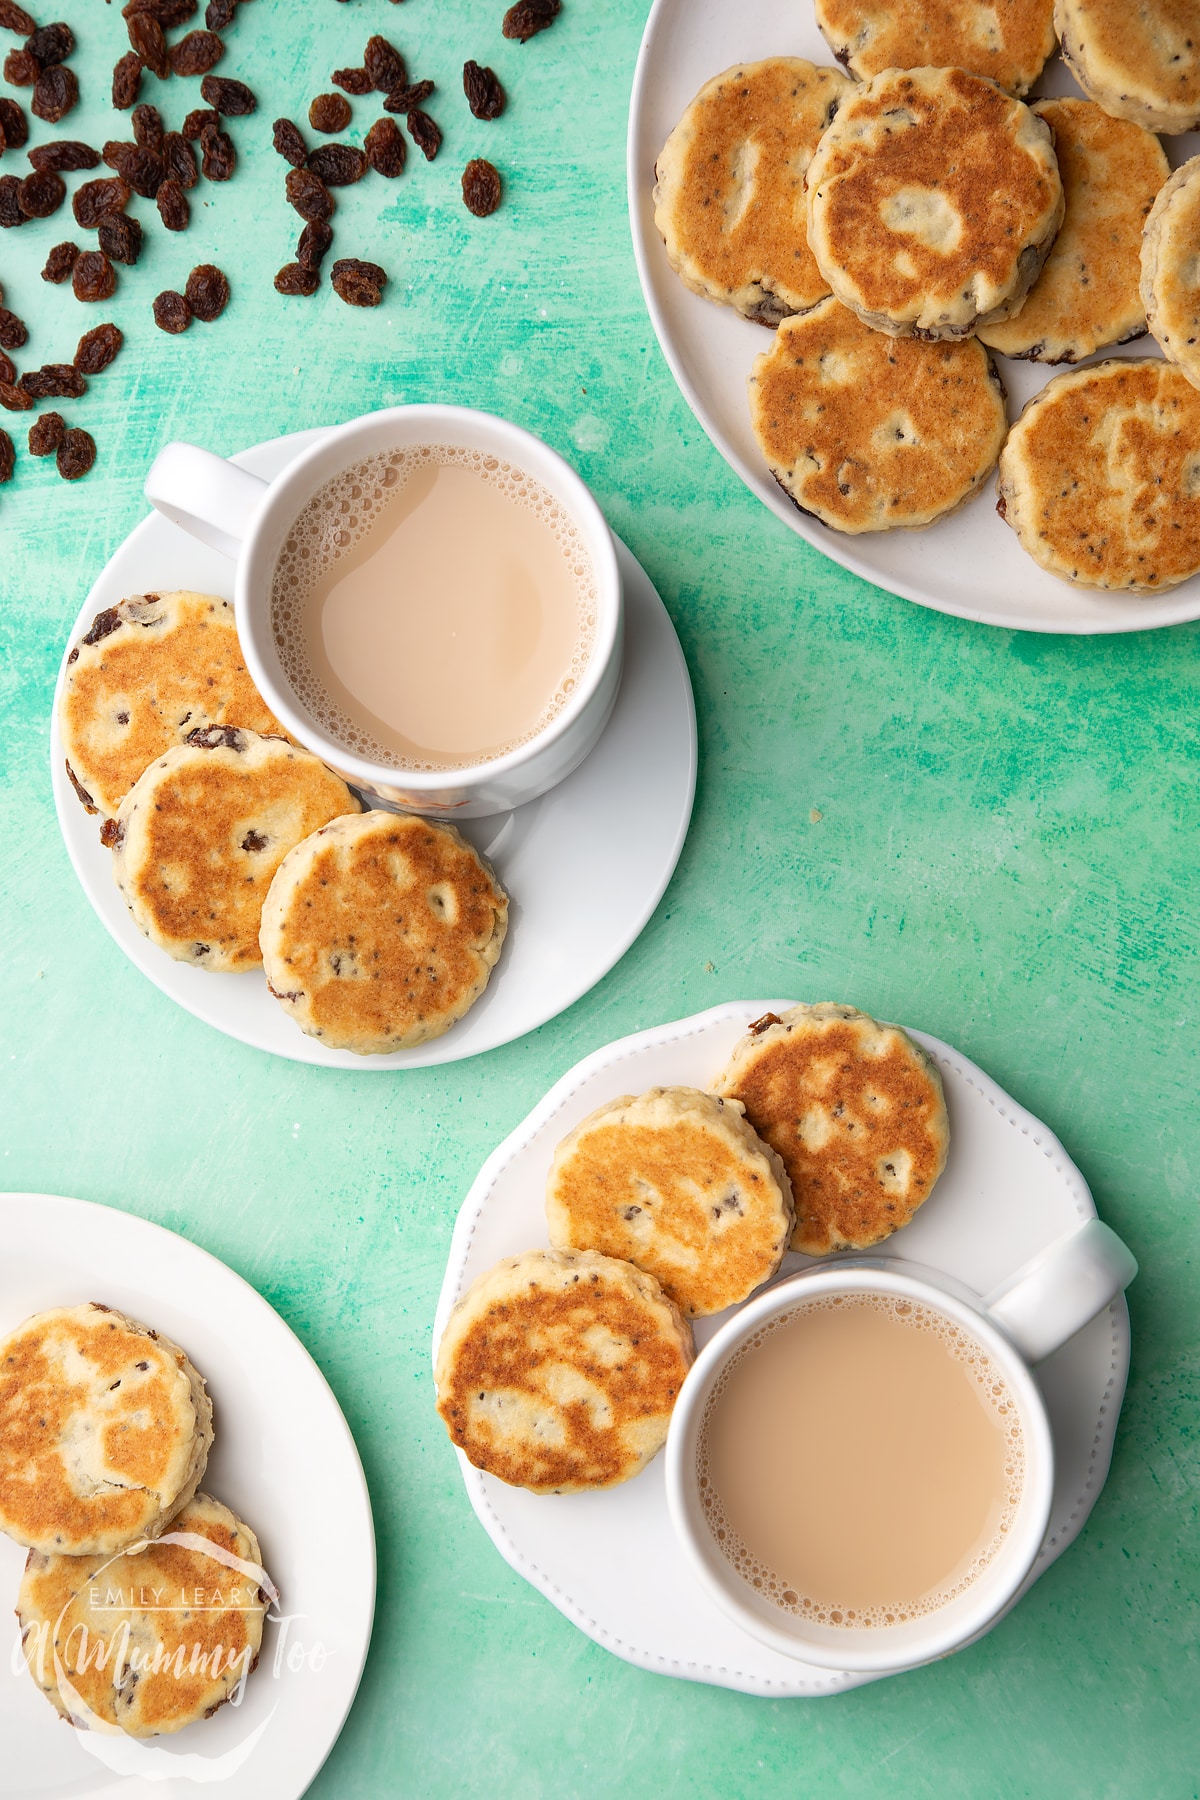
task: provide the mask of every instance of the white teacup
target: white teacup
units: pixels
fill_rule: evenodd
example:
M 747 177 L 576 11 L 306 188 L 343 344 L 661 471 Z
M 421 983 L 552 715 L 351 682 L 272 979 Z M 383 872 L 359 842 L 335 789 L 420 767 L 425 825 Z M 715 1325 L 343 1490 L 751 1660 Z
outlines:
M 1053 1446 L 1045 1405 L 1028 1365 L 1050 1354 L 1113 1300 L 1136 1274 L 1137 1263 L 1121 1240 L 1099 1220 L 1091 1220 L 1051 1246 L 985 1300 L 939 1272 L 893 1259 L 860 1257 L 814 1267 L 781 1281 L 747 1304 L 704 1348 L 687 1376 L 674 1410 L 666 1449 L 666 1482 L 671 1521 L 693 1571 L 716 1602 L 747 1632 L 784 1654 L 821 1667 L 881 1672 L 916 1666 L 956 1650 L 986 1630 L 1018 1596 L 1046 1536 L 1054 1484 Z M 698 1477 L 700 1435 L 709 1399 L 728 1362 L 760 1327 L 821 1297 L 857 1294 L 903 1297 L 939 1313 L 974 1337 L 991 1358 L 1016 1401 L 1024 1434 L 1024 1470 L 1016 1512 L 1003 1543 L 971 1583 L 937 1609 L 889 1626 L 824 1624 L 776 1606 L 739 1574 L 717 1544 L 700 1499 Z
M 202 449 L 179 443 L 167 444 L 150 469 L 144 490 L 153 507 L 203 542 L 236 559 L 235 615 L 248 670 L 264 699 L 288 731 L 375 803 L 447 818 L 471 818 L 510 810 L 538 797 L 566 778 L 594 748 L 611 715 L 621 678 L 624 616 L 621 581 L 612 534 L 591 492 L 567 463 L 535 436 L 490 414 L 444 405 L 412 405 L 383 410 L 334 428 L 269 483 Z M 399 769 L 369 762 L 324 730 L 298 699 L 284 675 L 271 627 L 271 589 L 277 557 L 292 526 L 318 489 L 348 467 L 374 454 L 422 444 L 445 444 L 483 451 L 519 465 L 559 501 L 578 529 L 590 555 L 596 579 L 596 621 L 591 656 L 570 698 L 540 734 L 504 755 L 472 766 L 432 772 Z

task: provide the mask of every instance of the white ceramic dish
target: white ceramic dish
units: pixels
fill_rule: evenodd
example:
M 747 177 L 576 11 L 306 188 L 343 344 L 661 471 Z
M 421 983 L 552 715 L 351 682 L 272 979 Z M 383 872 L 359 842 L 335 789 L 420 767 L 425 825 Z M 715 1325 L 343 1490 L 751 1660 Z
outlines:
M 463 823 L 464 834 L 491 858 L 511 897 L 507 941 L 484 996 L 449 1033 L 411 1050 L 367 1058 L 328 1048 L 299 1030 L 268 993 L 261 971 L 217 976 L 168 958 L 139 933 L 112 878 L 110 854 L 99 843 L 98 821 L 82 808 L 67 779 L 57 723 L 58 689 L 51 728 L 51 770 L 59 822 L 75 871 L 94 909 L 122 950 L 161 990 L 202 1021 L 253 1047 L 318 1066 L 374 1072 L 444 1063 L 479 1054 L 525 1034 L 568 1007 L 602 978 L 639 936 L 667 886 L 686 837 L 696 785 L 696 724 L 689 676 L 673 626 L 647 575 L 617 540 L 626 601 L 625 669 L 610 725 L 592 754 L 564 783 L 515 812 Z M 184 587 L 231 596 L 234 564 L 158 514 L 150 514 L 119 547 L 95 583 L 65 646 L 59 689 L 69 648 L 99 610 L 132 593 Z M 233 459 L 255 473 L 270 477 L 320 435 L 306 431 L 259 446 Z
M 29 1194 L 0 1194 L 0 1329 L 9 1330 L 35 1311 L 96 1298 L 162 1330 L 185 1348 L 207 1380 L 214 1402 L 216 1440 L 202 1487 L 243 1515 L 260 1538 L 265 1566 L 281 1597 L 268 1616 L 260 1662 L 240 1704 L 169 1738 L 144 1741 L 77 1731 L 61 1723 L 24 1668 L 12 1612 L 26 1551 L 0 1535 L 0 1608 L 6 1620 L 0 1680 L 0 1795 L 16 1800 L 162 1799 L 219 1783 L 223 1800 L 299 1800 L 334 1745 L 354 1697 L 370 1641 L 375 1591 L 374 1537 L 369 1499 L 356 1448 L 333 1394 L 308 1353 L 268 1303 L 231 1270 L 184 1239 L 124 1212 L 76 1200 Z
M 763 1695 L 809 1697 L 839 1692 L 877 1678 L 873 1673 L 819 1670 L 775 1651 L 743 1631 L 701 1590 L 669 1525 L 661 1456 L 642 1476 L 611 1492 L 557 1497 L 536 1497 L 481 1473 L 459 1456 L 471 1504 L 504 1559 L 590 1637 L 625 1660 L 659 1673 Z M 936 1039 L 914 1033 L 937 1060 L 945 1087 L 953 1137 L 946 1172 L 913 1222 L 877 1252 L 926 1264 L 985 1294 L 1073 1226 L 1096 1215 L 1088 1187 L 1053 1135 L 970 1062 Z M 570 1071 L 487 1161 L 462 1204 L 432 1335 L 435 1348 L 450 1309 L 473 1279 L 500 1258 L 546 1244 L 543 1187 L 555 1143 L 608 1097 L 658 1084 L 707 1085 L 721 1067 L 732 1045 L 753 1019 L 793 1001 L 734 1002 L 605 1046 Z M 1048 1530 L 1030 1583 L 1077 1537 L 1104 1483 L 1128 1368 L 1129 1314 L 1121 1298 L 1034 1371 L 1050 1415 L 1057 1475 Z M 729 1314 L 696 1323 L 697 1342 L 703 1345 Z M 811 1259 L 788 1255 L 783 1272 L 808 1266 Z
M 654 161 L 671 130 L 703 83 L 737 61 L 786 54 L 831 67 L 835 59 L 817 28 L 809 0 L 781 9 L 777 0 L 655 0 L 645 28 L 631 96 L 627 160 L 631 230 L 643 293 L 661 347 L 684 397 L 712 442 L 746 484 L 785 524 L 838 563 L 891 592 L 948 614 L 1015 629 L 1060 633 L 1124 632 L 1200 618 L 1200 576 L 1161 596 L 1116 596 L 1070 586 L 1042 570 L 1021 549 L 1013 532 L 996 515 L 993 481 L 962 511 L 924 531 L 843 536 L 799 512 L 768 473 L 750 429 L 745 387 L 752 363 L 771 341 L 766 330 L 688 291 L 670 269 L 653 218 Z M 1012 419 L 1057 370 L 1041 365 L 998 358 Z M 1036 95 L 1080 92 L 1057 55 L 1034 88 Z M 1200 151 L 1200 133 L 1162 139 L 1174 166 Z M 1096 357 L 1159 355 L 1154 339 L 1147 337 Z

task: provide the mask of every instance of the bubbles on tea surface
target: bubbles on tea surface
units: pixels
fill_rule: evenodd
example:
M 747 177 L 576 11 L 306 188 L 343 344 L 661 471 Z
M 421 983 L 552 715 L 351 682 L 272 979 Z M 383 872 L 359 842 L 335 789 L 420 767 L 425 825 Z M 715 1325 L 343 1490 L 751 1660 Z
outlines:
M 915 1302 L 888 1295 L 866 1294 L 823 1296 L 788 1311 L 759 1328 L 729 1360 L 709 1395 L 697 1439 L 697 1484 L 702 1507 L 710 1529 L 724 1556 L 748 1585 L 781 1610 L 823 1625 L 855 1629 L 894 1626 L 935 1612 L 969 1588 L 1001 1549 L 1016 1517 L 1025 1474 L 1024 1436 L 1014 1398 L 983 1346 L 971 1334 L 940 1313 Z M 803 1313 L 837 1310 L 847 1302 L 868 1306 L 914 1329 L 937 1336 L 955 1360 L 972 1370 L 1008 1444 L 1004 1469 L 1008 1490 L 992 1537 L 956 1579 L 901 1605 L 853 1608 L 799 1594 L 789 1580 L 762 1563 L 731 1524 L 709 1468 L 710 1422 L 735 1370 L 754 1352 Z
M 590 660 L 595 636 L 598 593 L 590 556 L 574 521 L 556 498 L 525 470 L 493 455 L 459 446 L 432 444 L 380 453 L 351 466 L 317 491 L 295 522 L 278 555 L 272 581 L 271 618 L 274 641 L 287 684 L 321 729 L 359 756 L 383 766 L 427 772 L 465 767 L 462 761 L 418 760 L 402 756 L 393 745 L 386 745 L 343 709 L 312 666 L 307 647 L 308 610 L 315 582 L 362 541 L 416 470 L 431 465 L 464 467 L 543 523 L 564 558 L 576 589 L 579 631 L 570 665 L 538 719 L 527 732 L 480 755 L 479 761 L 493 762 L 540 735 L 569 702 Z

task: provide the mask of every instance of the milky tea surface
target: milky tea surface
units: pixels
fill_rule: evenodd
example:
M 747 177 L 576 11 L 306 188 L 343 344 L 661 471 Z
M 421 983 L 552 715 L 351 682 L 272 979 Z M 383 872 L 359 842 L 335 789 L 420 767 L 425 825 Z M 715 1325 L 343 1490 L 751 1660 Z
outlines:
M 580 532 L 558 501 L 525 470 L 488 454 L 445 445 L 425 445 L 378 454 L 355 464 L 319 490 L 297 519 L 279 555 L 272 585 L 272 628 L 284 675 L 299 701 L 327 733 L 367 760 L 402 769 L 451 769 L 496 759 L 538 735 L 564 707 L 587 666 L 594 638 L 597 599 L 595 573 Z
M 933 1309 L 890 1295 L 819 1298 L 758 1331 L 730 1363 L 708 1402 L 699 1437 L 698 1478 L 707 1522 L 723 1553 L 750 1584 L 783 1610 L 828 1625 L 858 1628 L 895 1624 L 933 1611 L 965 1589 L 993 1559 L 1011 1529 L 1021 1494 L 1025 1457 L 1018 1407 L 998 1370 L 978 1341 Z

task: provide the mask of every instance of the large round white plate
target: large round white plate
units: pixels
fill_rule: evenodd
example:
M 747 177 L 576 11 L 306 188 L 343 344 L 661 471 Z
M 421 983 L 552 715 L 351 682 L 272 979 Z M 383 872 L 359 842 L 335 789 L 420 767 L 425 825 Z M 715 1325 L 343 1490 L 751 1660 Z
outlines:
M 1123 632 L 1200 618 L 1200 577 L 1157 596 L 1115 596 L 1073 587 L 1042 570 L 1020 548 L 1014 533 L 996 516 L 993 482 L 958 513 L 926 530 L 845 537 L 798 511 L 767 471 L 750 428 L 745 386 L 753 361 L 771 342 L 765 329 L 688 291 L 670 269 L 653 218 L 654 161 L 671 130 L 703 83 L 737 61 L 792 54 L 829 67 L 835 59 L 815 23 L 810 0 L 796 0 L 781 9 L 778 0 L 655 0 L 646 25 L 633 85 L 627 159 L 631 229 L 644 296 L 659 342 L 684 397 L 712 442 L 748 486 L 786 524 L 837 562 L 891 592 L 948 614 L 1015 629 L 1063 633 Z M 1014 420 L 1023 405 L 1057 370 L 1000 357 L 998 363 Z M 1080 92 L 1058 56 L 1035 86 L 1037 95 Z M 1200 133 L 1162 140 L 1174 165 L 1200 151 Z M 1103 355 L 1157 356 L 1157 345 L 1148 338 Z
M 459 1452 L 461 1471 L 472 1506 L 505 1560 L 591 1638 L 623 1659 L 654 1672 L 772 1697 L 829 1695 L 878 1678 L 872 1674 L 822 1671 L 777 1653 L 746 1634 L 709 1599 L 690 1573 L 668 1520 L 661 1455 L 640 1477 L 613 1491 L 547 1498 L 515 1489 L 473 1468 Z M 1053 1135 L 965 1058 L 933 1038 L 914 1032 L 941 1068 L 950 1117 L 951 1147 L 946 1171 L 913 1222 L 877 1251 L 940 1269 L 984 1295 L 1039 1251 L 1096 1211 L 1086 1184 Z M 474 1278 L 501 1258 L 548 1244 L 542 1199 L 554 1145 L 582 1119 L 609 1098 L 657 1085 L 708 1085 L 751 1020 L 794 1002 L 735 1002 L 613 1043 L 578 1063 L 489 1158 L 464 1201 L 455 1230 L 433 1333 L 435 1351 L 450 1310 Z M 1056 1479 L 1050 1525 L 1030 1583 L 1074 1540 L 1105 1480 L 1128 1369 L 1129 1315 L 1122 1297 L 1037 1369 L 1055 1437 Z M 732 1311 L 696 1325 L 697 1344 L 705 1342 Z M 812 1259 L 789 1254 L 783 1272 L 808 1266 Z
M 99 843 L 97 819 L 85 813 L 66 775 L 57 717 L 67 653 L 98 611 L 133 593 L 185 587 L 232 598 L 233 563 L 152 512 L 116 550 L 89 593 L 64 650 L 51 724 L 51 771 L 60 827 L 77 876 L 101 921 L 131 961 L 163 991 L 195 1016 L 241 1042 L 304 1063 L 370 1072 L 434 1065 L 470 1057 L 524 1035 L 569 1007 L 607 973 L 642 932 L 669 882 L 685 840 L 694 798 L 697 750 L 694 703 L 687 668 L 669 616 L 644 570 L 618 538 L 617 547 L 626 601 L 625 673 L 613 716 L 600 742 L 578 771 L 549 793 L 512 813 L 460 823 L 460 829 L 490 858 L 510 896 L 508 932 L 502 954 L 483 997 L 450 1032 L 414 1049 L 365 1058 L 327 1047 L 302 1033 L 270 996 L 261 971 L 216 976 L 171 959 L 140 935 L 113 880 L 110 854 Z M 277 474 L 322 433 L 310 430 L 262 444 L 232 459 L 262 477 Z
M 183 1238 L 126 1213 L 82 1201 L 34 1194 L 0 1194 L 0 1335 L 37 1311 L 98 1299 L 164 1332 L 184 1347 L 206 1379 L 214 1404 L 216 1439 L 202 1486 L 244 1518 L 260 1539 L 265 1567 L 280 1596 L 268 1614 L 260 1662 L 240 1704 L 172 1736 L 148 1741 L 77 1731 L 62 1724 L 24 1668 L 12 1614 L 26 1552 L 0 1535 L 0 1612 L 9 1620 L 0 1679 L 0 1795 L 19 1800 L 179 1799 L 193 1787 L 219 1782 L 223 1800 L 296 1800 L 310 1785 L 337 1738 L 358 1686 L 370 1639 L 375 1595 L 375 1546 L 369 1498 L 356 1447 L 334 1396 L 309 1354 L 265 1300 L 230 1269 Z

